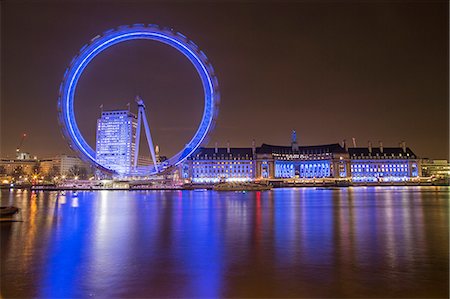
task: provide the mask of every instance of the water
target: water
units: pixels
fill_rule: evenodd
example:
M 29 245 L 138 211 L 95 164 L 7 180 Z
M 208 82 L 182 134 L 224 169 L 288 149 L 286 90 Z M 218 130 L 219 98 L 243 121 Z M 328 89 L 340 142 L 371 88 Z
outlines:
M 449 297 L 449 187 L 360 187 L 333 190 L 305 188 L 242 193 L 206 191 L 115 191 L 79 192 L 76 198 L 69 192 L 64 196 L 58 196 L 56 192 L 1 191 L 1 205 L 16 205 L 22 209 L 23 222 L 1 223 L 1 291 L 3 297 L 79 298 L 96 297 L 104 298 L 123 297 L 187 297 L 194 298 L 241 297 Z

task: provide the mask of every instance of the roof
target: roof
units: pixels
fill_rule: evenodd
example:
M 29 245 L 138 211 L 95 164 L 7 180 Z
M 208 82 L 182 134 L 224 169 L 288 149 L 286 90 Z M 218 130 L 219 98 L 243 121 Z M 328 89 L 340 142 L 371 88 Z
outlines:
M 402 147 L 383 147 L 383 152 L 380 151 L 382 150 L 378 147 L 373 147 L 370 155 L 369 153 L 369 149 L 366 147 L 358 147 L 356 148 L 348 148 L 348 151 L 350 155 L 350 157 L 357 156 L 390 156 L 399 157 L 399 156 L 411 158 L 416 158 L 416 156 L 412 151 L 410 148 L 406 148 L 406 152 L 404 152 Z
M 101 115 L 101 117 L 112 115 L 126 115 L 134 118 L 138 118 L 137 117 L 135 114 L 128 110 L 124 110 L 123 109 L 119 110 L 102 110 Z
M 290 154 L 294 153 L 307 154 L 335 153 L 346 153 L 345 149 L 338 143 L 332 144 L 319 145 L 309 146 L 299 146 L 299 151 L 293 151 L 292 146 L 280 146 L 264 144 L 256 149 L 256 152 L 262 154 L 271 154 L 275 153 L 282 154 Z
M 348 148 L 348 151 L 338 143 L 319 145 L 307 146 L 299 146 L 299 151 L 293 151 L 292 146 L 283 146 L 264 144 L 256 148 L 256 154 L 302 154 L 306 155 L 311 154 L 322 154 L 327 153 L 344 154 L 348 152 L 351 158 L 360 156 L 367 157 L 374 156 L 385 157 L 383 156 L 390 157 L 417 158 L 410 148 L 406 148 L 406 153 L 404 152 L 402 147 L 384 147 L 382 154 L 379 147 L 373 147 L 370 155 L 369 152 L 369 148 L 365 147 Z M 219 148 L 203 148 L 203 147 L 196 150 L 196 151 L 191 157 L 191 159 L 195 159 L 199 158 L 203 159 L 230 158 L 244 158 L 253 159 L 253 152 L 252 148 L 230 148 L 230 151 L 223 147 Z
M 217 152 L 216 153 L 216 148 L 202 148 L 204 147 L 197 149 L 195 153 L 190 158 L 194 159 L 198 157 L 200 158 L 204 158 L 209 157 L 207 158 L 218 157 L 246 157 L 251 158 L 253 157 L 252 148 L 230 148 L 229 154 L 227 148 L 217 148 Z

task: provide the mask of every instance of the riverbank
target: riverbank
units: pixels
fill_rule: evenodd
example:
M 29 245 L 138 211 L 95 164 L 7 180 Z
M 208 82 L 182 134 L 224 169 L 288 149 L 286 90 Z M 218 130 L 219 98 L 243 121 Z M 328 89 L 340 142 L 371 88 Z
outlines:
M 94 186 L 66 186 L 44 185 L 21 185 L 0 185 L 0 189 L 26 189 L 40 191 L 101 191 L 105 190 L 112 191 L 154 190 L 200 190 L 198 189 L 210 190 L 214 189 L 215 184 L 193 184 L 157 186 L 142 186 L 144 185 L 134 186 L 104 187 Z M 368 183 L 357 183 L 345 182 L 332 184 L 328 183 L 301 182 L 289 183 L 271 182 L 270 184 L 275 188 L 324 188 L 336 188 L 359 187 L 381 187 L 404 186 L 450 186 L 447 182 L 406 182 L 374 183 L 376 182 Z

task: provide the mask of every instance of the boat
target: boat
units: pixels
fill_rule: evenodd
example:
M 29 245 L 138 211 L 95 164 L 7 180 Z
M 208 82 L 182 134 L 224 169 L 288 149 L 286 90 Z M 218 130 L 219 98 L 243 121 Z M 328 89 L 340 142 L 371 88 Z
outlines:
M 22 222 L 22 220 L 21 219 L 17 219 L 16 216 L 20 211 L 20 209 L 16 207 L 12 206 L 4 206 L 0 207 L 0 222 Z
M 268 184 L 261 184 L 249 182 L 242 182 L 236 183 L 226 182 L 224 183 L 220 183 L 216 184 L 213 186 L 213 190 L 218 191 L 261 191 L 270 190 L 272 189 L 272 185 Z
M 0 207 L 0 217 L 11 217 L 19 212 L 20 210 L 19 208 L 12 206 L 4 206 Z

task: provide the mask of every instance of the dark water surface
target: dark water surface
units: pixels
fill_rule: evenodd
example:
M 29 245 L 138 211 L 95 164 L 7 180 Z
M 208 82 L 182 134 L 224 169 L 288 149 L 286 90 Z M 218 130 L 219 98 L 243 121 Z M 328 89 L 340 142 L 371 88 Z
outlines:
M 21 208 L 24 222 L 1 223 L 1 292 L 3 297 L 79 298 L 146 297 L 179 297 L 202 298 L 231 297 L 449 297 L 449 187 L 359 187 L 333 190 L 321 189 L 277 189 L 272 191 L 243 193 L 206 191 L 114 191 L 80 192 L 76 198 L 69 192 L 64 196 L 57 196 L 57 192 L 1 191 L 1 205 L 14 205 Z

